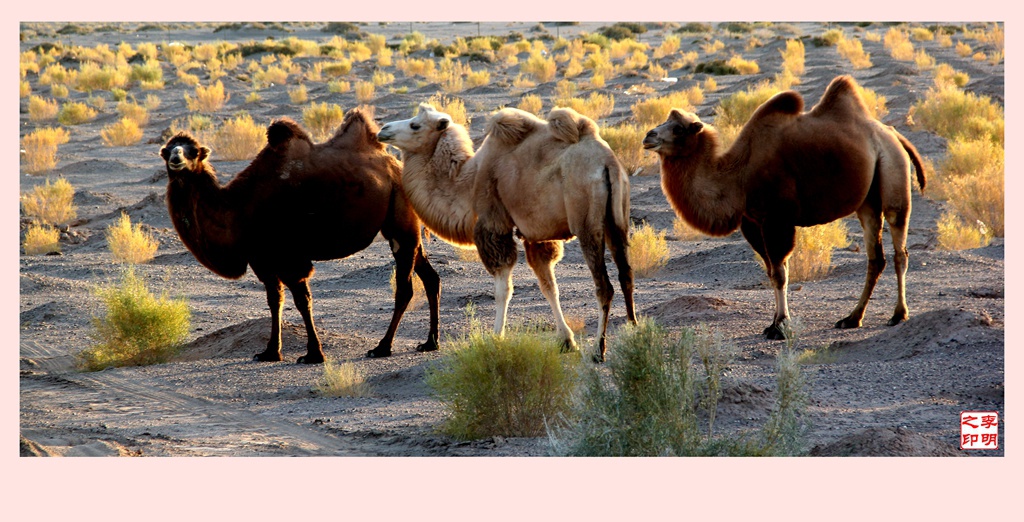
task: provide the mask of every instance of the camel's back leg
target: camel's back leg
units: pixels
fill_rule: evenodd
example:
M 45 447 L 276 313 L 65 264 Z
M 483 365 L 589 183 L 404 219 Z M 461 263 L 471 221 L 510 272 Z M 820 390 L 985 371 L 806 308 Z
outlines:
M 609 223 L 605 236 L 606 242 L 618 271 L 618 277 L 625 303 L 627 320 L 635 325 L 637 321 L 635 312 L 634 295 L 634 277 L 629 258 L 629 241 L 628 230 L 624 230 L 613 223 Z
M 281 361 L 281 315 L 284 299 L 282 291 L 283 287 L 279 279 L 258 273 L 256 274 L 264 284 L 266 292 L 268 305 L 271 315 L 271 332 L 269 341 L 265 350 L 254 355 L 253 360 L 262 362 Z
M 524 242 L 527 262 L 537 276 L 540 288 L 551 308 L 553 313 L 556 327 L 563 336 L 565 351 L 575 351 L 577 348 L 572 330 L 566 323 L 560 304 L 558 287 L 554 272 L 554 266 L 563 256 L 563 241 Z
M 595 362 L 604 362 L 606 353 L 606 332 L 614 290 L 613 286 L 608 275 L 604 252 L 604 238 L 601 228 L 588 228 L 580 231 L 577 235 L 586 262 L 592 274 L 595 285 L 595 294 L 598 299 L 600 311 L 598 329 L 598 352 L 594 357 Z
M 886 215 L 893 244 L 894 252 L 894 261 L 897 284 L 897 300 L 892 318 L 888 321 L 887 325 L 892 326 L 908 319 L 909 313 L 906 301 L 905 284 L 905 277 L 908 265 L 909 256 L 906 244 L 910 212 L 909 201 L 905 212 L 901 211 L 887 211 Z
M 856 328 L 861 326 L 868 302 L 879 277 L 884 269 L 886 263 L 881 241 L 882 233 L 882 216 L 877 204 L 870 197 L 856 213 L 863 229 L 867 259 L 867 270 L 865 282 L 861 295 L 856 306 L 848 316 L 840 320 L 835 324 L 835 328 Z

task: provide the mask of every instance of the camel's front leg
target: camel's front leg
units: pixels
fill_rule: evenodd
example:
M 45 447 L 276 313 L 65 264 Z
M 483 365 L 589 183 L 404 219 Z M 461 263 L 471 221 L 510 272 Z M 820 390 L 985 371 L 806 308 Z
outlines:
M 770 280 L 774 290 L 775 310 L 771 325 L 764 330 L 765 337 L 770 340 L 786 340 L 789 327 L 788 290 L 788 258 L 795 245 L 795 227 L 791 225 L 767 223 L 760 225 L 760 244 Z M 744 228 L 744 234 L 753 246 L 755 241 L 750 241 L 748 231 Z
M 281 315 L 283 304 L 282 283 L 275 278 L 264 282 L 266 290 L 268 304 L 271 314 L 271 334 L 265 351 L 255 354 L 254 360 L 262 362 L 281 361 Z
M 486 269 L 495 279 L 495 301 L 496 313 L 494 325 L 494 333 L 499 336 L 503 335 L 506 322 L 508 305 L 513 293 L 512 272 L 518 257 L 516 245 L 511 231 L 495 232 L 483 225 L 482 221 L 478 221 L 474 231 L 474 241 L 481 259 Z

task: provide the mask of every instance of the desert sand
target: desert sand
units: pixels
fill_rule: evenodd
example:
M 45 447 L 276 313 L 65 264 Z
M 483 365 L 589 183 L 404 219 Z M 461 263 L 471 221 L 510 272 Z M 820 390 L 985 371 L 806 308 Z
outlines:
M 78 216 L 61 242 L 61 256 L 20 256 L 19 423 L 22 456 L 547 456 L 551 450 L 547 437 L 458 441 L 437 433 L 446 411 L 423 381 L 425 370 L 447 352 L 415 353 L 427 330 L 426 303 L 406 313 L 390 359 L 365 359 L 387 327 L 393 305 L 388 279 L 394 264 L 386 242 L 380 239 L 349 259 L 317 263 L 311 284 L 315 316 L 328 358 L 354 362 L 375 390 L 368 398 L 322 398 L 312 391 L 323 369 L 293 363 L 306 350 L 301 320 L 287 297 L 283 363 L 255 363 L 250 358 L 265 347 L 270 324 L 263 287 L 250 272 L 239 281 L 224 280 L 198 264 L 174 233 L 165 203 L 166 172 L 157 154 L 173 121 L 187 116 L 184 96 L 193 90 L 175 80 L 172 66 L 165 65 L 165 86 L 140 143 L 127 147 L 104 147 L 99 130 L 118 119 L 111 103 L 90 123 L 74 126 L 49 177 L 64 176 L 76 189 Z M 967 410 L 1004 412 L 1004 244 L 1002 238 L 976 250 L 944 251 L 936 248 L 937 221 L 947 204 L 920 193 L 915 183 L 908 247 L 910 252 L 907 289 L 911 320 L 886 328 L 896 295 L 888 231 L 883 242 L 890 263 L 875 290 L 862 329 L 836 330 L 831 325 L 851 310 L 863 284 L 865 261 L 859 223 L 847 217 L 852 246 L 835 252 L 831 273 L 823 280 L 791 284 L 790 308 L 800 325 L 799 347 L 831 347 L 835 360 L 803 366 L 807 384 L 805 452 L 812 455 L 1001 456 L 1004 450 L 966 452 L 959 449 L 959 412 Z M 765 275 L 740 234 L 684 242 L 671 237 L 673 216 L 654 169 L 631 178 L 631 218 L 669 231 L 669 264 L 653 277 L 636 279 L 637 311 L 675 329 L 705 323 L 737 346 L 738 354 L 728 370 L 716 425 L 719 433 L 755 429 L 767 416 L 775 392 L 774 360 L 785 344 L 761 336 L 774 306 Z M 155 234 L 160 244 L 155 260 L 136 268 L 155 288 L 186 297 L 193 313 L 189 343 L 173 363 L 81 373 L 74 368 L 74 355 L 90 345 L 91 318 L 101 313 L 101 302 L 90 290 L 116 279 L 122 268 L 113 262 L 103 232 L 123 212 Z M 857 70 L 831 47 L 815 47 L 809 39 L 839 25 L 850 36 L 864 30 L 884 33 L 886 26 L 801 22 L 764 28 L 761 47 L 745 48 L 749 34 L 736 38 L 715 31 L 728 48 L 759 64 L 759 74 L 717 76 L 718 90 L 709 93 L 696 112 L 711 123 L 718 100 L 778 73 L 786 38 L 802 38 L 806 47 L 806 70 L 796 88 L 812 106 L 834 76 L 847 73 L 888 100 L 884 122 L 897 128 L 934 164 L 945 154 L 945 139 L 907 125 L 907 111 L 932 85 L 932 74 L 891 58 L 881 42 L 863 42 L 875 65 Z M 167 24 L 150 32 L 128 23 L 83 34 L 53 34 L 62 24 L 22 24 L 21 51 L 48 43 L 89 46 L 100 44 L 243 42 L 272 38 L 329 39 L 323 23 L 246 25 L 216 32 L 217 24 Z M 493 282 L 479 262 L 461 260 L 454 248 L 435 239 L 424 246 L 442 279 L 441 336 L 458 336 L 468 326 L 462 310 L 471 301 L 487 322 L 494 315 Z M 412 30 L 444 42 L 477 35 L 574 36 L 609 24 L 466 23 L 361 24 L 361 31 L 386 35 L 390 44 Z M 519 69 L 473 61 L 473 69 L 490 68 L 491 83 L 460 92 L 471 118 L 470 134 L 479 142 L 487 114 L 530 93 L 540 95 L 549 110 L 555 81 L 524 89 L 510 86 Z M 612 77 L 598 91 L 615 97 L 615 110 L 600 124 L 613 125 L 629 119 L 633 102 L 703 82 L 707 76 L 684 69 L 667 71 L 676 82 L 655 81 L 641 75 Z M 556 270 L 566 315 L 584 320 L 589 333 L 598 327 L 592 281 L 577 244 L 569 243 Z M 265 88 L 258 103 L 246 103 L 249 85 L 233 73 L 221 78 L 231 98 L 215 120 L 244 109 L 263 125 L 280 116 L 300 120 L 304 105 L 290 102 L 286 84 Z M 914 45 L 971 76 L 966 90 L 1004 102 L 1004 66 L 963 57 L 931 40 Z M 394 93 L 380 88 L 373 102 L 378 123 L 408 118 L 416 105 L 440 89 L 395 72 Z M 549 307 L 521 256 L 510 311 L 511 321 L 550 321 Z M 308 82 L 309 102 L 335 103 L 347 110 L 356 105 L 354 93 L 330 93 L 324 82 Z M 219 160 L 215 150 L 211 161 L 225 181 L 247 163 Z M 611 339 L 625 322 L 621 294 L 617 293 L 612 307 Z M 21 135 L 54 123 L 28 121 L 27 98 L 21 98 Z M 354 82 L 372 76 L 373 60 L 355 65 L 348 77 Z M 640 40 L 656 48 L 671 25 L 642 33 Z M 21 173 L 20 189 L 26 192 L 48 177 Z M 681 51 L 701 50 L 702 36 L 683 36 Z M 32 83 L 33 92 L 48 95 L 48 88 Z M 640 84 L 653 88 L 649 95 L 636 93 Z M 593 336 L 584 338 L 584 349 L 593 350 Z M 306 68 L 313 58 L 295 58 Z M 71 90 L 70 100 L 88 96 Z

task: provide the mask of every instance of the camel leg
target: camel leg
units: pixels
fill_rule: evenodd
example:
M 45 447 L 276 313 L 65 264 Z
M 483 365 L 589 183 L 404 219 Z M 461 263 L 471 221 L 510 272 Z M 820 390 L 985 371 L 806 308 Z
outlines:
M 783 332 L 780 328 L 778 320 L 781 310 L 783 317 L 788 317 L 788 305 L 785 291 L 779 292 L 775 282 L 776 269 L 770 259 L 765 243 L 761 226 L 743 217 L 741 224 L 741 232 L 752 248 L 761 258 L 765 264 L 766 274 L 773 287 L 776 310 L 772 323 L 761 332 L 769 339 L 779 339 L 784 338 Z
M 392 354 L 391 347 L 399 324 L 413 296 L 412 276 L 414 264 L 414 260 L 417 250 L 407 244 L 403 244 L 398 240 L 393 238 L 389 240 L 396 264 L 395 269 L 396 289 L 394 297 L 395 301 L 392 319 L 384 336 L 375 348 L 367 352 L 366 356 L 370 358 L 387 357 Z
M 307 338 L 307 354 L 298 358 L 297 364 L 319 364 L 324 362 L 324 356 L 322 350 L 322 346 L 316 331 L 312 314 L 312 298 L 307 279 L 300 279 L 302 280 L 292 282 L 287 285 L 292 295 L 296 306 L 304 322 Z
M 585 260 L 592 274 L 595 284 L 595 294 L 599 301 L 600 311 L 598 329 L 598 353 L 593 356 L 594 362 L 604 362 L 606 353 L 606 333 L 611 304 L 614 293 L 614 288 L 608 275 L 604 255 L 604 239 L 597 236 L 598 232 L 590 232 L 594 229 L 584 229 L 578 236 Z
M 866 203 L 858 210 L 857 215 L 863 229 L 867 259 L 867 269 L 865 283 L 860 297 L 856 306 L 850 314 L 836 323 L 834 327 L 843 329 L 860 327 L 871 295 L 880 275 L 884 269 L 886 263 L 881 241 L 882 231 L 882 217 L 879 211 L 871 205 Z
M 530 242 L 524 241 L 527 262 L 537 276 L 540 288 L 550 306 L 554 316 L 555 325 L 563 337 L 563 353 L 578 350 L 572 330 L 566 323 L 560 304 L 558 288 L 553 266 L 563 257 L 563 241 Z
M 271 315 L 271 332 L 267 347 L 263 352 L 255 354 L 253 360 L 263 362 L 281 361 L 281 316 L 284 298 L 282 291 L 282 283 L 276 278 L 267 278 L 264 282 L 267 296 L 267 300 Z
M 625 303 L 627 320 L 633 324 L 637 323 L 634 300 L 634 278 L 628 255 L 628 233 L 614 228 L 606 232 L 606 243 L 612 255 L 613 260 L 618 270 L 618 277 Z
M 439 300 L 441 288 L 440 277 L 430 264 L 423 252 L 422 245 L 417 251 L 414 267 L 415 272 L 423 283 L 430 311 L 430 325 L 427 340 L 416 348 L 419 353 L 438 350 L 439 320 Z
M 768 340 L 786 340 L 786 332 L 789 320 L 788 299 L 788 258 L 795 245 L 795 227 L 791 225 L 783 225 L 766 223 L 761 226 L 763 242 L 763 248 L 768 257 L 764 258 L 766 266 L 770 266 L 769 277 L 773 287 L 776 306 L 772 324 L 763 333 Z
M 897 283 L 897 302 L 895 307 L 894 314 L 886 325 L 893 326 L 908 319 L 909 313 L 906 302 L 905 287 L 905 277 L 908 265 L 909 255 L 906 247 L 907 227 L 909 212 L 904 215 L 886 215 L 888 221 L 894 249 L 894 261 Z

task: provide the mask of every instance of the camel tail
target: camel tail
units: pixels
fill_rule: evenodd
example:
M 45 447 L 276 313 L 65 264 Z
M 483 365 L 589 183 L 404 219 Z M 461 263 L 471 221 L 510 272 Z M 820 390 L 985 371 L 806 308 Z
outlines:
M 922 160 L 915 146 L 905 137 L 900 133 L 894 130 L 894 132 L 901 144 L 908 154 L 915 168 L 920 188 L 923 193 L 926 185 L 926 175 Z
M 615 245 L 620 250 L 629 246 L 629 197 L 622 193 L 622 183 L 612 179 L 613 173 L 612 169 L 621 174 L 621 170 L 617 164 L 610 164 L 606 163 L 604 171 L 606 187 L 608 192 L 606 207 L 606 226 L 608 237 Z

